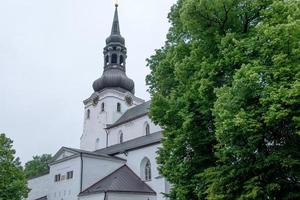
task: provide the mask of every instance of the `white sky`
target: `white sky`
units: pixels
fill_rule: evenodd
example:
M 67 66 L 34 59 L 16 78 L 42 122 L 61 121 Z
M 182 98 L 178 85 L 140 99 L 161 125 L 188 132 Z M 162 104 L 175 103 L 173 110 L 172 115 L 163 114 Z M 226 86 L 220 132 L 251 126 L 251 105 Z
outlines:
M 23 163 L 31 159 L 33 155 L 48 153 L 54 154 L 61 146 L 78 147 L 83 125 L 83 100 L 89 97 L 92 93 L 92 82 L 102 75 L 103 64 L 103 57 L 102 50 L 105 45 L 105 40 L 110 34 L 114 8 L 112 0 L 0 0 L 0 133 L 4 132 L 9 137 L 14 140 L 14 147 Z M 169 25 L 167 15 L 174 0 L 120 0 L 119 15 L 121 30 L 121 34 L 125 37 L 128 50 L 127 69 L 127 75 L 135 81 L 136 87 L 136 96 L 149 100 L 149 95 L 146 91 L 145 77 L 149 72 L 145 60 L 153 54 L 154 50 L 163 46 Z

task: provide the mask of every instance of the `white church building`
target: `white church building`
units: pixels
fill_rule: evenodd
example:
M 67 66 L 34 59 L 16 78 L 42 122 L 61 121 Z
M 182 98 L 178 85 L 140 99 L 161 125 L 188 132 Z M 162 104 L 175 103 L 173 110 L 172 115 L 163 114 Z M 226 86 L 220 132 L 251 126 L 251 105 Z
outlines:
M 85 107 L 83 133 L 80 139 L 80 149 L 62 147 L 55 155 L 49 166 L 50 169 L 48 173 L 28 180 L 28 186 L 31 190 L 29 194 L 28 200 L 148 200 L 163 200 L 167 198 L 163 196 L 169 192 L 170 186 L 164 177 L 158 173 L 156 160 L 158 148 L 161 148 L 162 129 L 151 121 L 148 115 L 150 103 L 133 95 L 135 90 L 134 81 L 126 76 L 126 65 L 127 51 L 125 45 L 125 39 L 121 36 L 120 31 L 118 15 L 118 5 L 116 5 L 111 34 L 106 40 L 106 45 L 104 49 L 104 70 L 102 76 L 97 80 L 93 84 L 94 93 L 88 99 L 84 100 L 84 109 Z

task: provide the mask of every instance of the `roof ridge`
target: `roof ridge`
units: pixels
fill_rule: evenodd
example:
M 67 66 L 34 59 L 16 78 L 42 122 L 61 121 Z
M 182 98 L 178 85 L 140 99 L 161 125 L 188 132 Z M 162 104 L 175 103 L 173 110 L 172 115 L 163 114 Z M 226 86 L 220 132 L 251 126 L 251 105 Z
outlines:
M 109 146 L 108 147 L 96 150 L 96 152 L 103 152 L 103 150 L 105 154 L 110 155 L 117 154 L 115 153 L 108 153 L 107 150 L 116 148 L 117 147 L 125 147 L 125 149 L 127 144 L 131 146 L 127 146 L 127 147 L 126 151 L 130 150 L 135 149 L 149 145 L 160 142 L 161 140 L 163 131 L 162 130 L 149 134 L 151 135 L 146 135 L 135 138 L 124 142 L 120 144 L 116 144 Z M 130 144 L 134 142 L 135 144 L 136 145 L 131 145 Z M 116 153 L 120 153 L 120 151 L 119 151 Z M 148 141 L 146 140 L 147 138 L 148 140 Z
M 107 126 L 106 130 L 107 129 L 113 128 L 115 127 L 126 123 L 148 114 L 149 112 L 150 105 L 147 104 L 151 104 L 151 100 L 148 101 L 146 101 L 127 110 L 112 124 Z M 130 113 L 133 112 L 132 115 L 128 116 L 129 114 L 127 113 Z M 137 109 L 138 112 L 134 113 Z M 143 107 L 146 107 L 144 110 Z M 140 109 L 142 110 L 139 110 Z

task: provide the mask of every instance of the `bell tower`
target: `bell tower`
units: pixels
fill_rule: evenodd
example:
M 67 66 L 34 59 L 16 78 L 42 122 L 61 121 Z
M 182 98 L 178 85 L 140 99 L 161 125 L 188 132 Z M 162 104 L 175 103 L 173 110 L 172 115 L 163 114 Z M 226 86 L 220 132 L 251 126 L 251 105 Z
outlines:
M 106 70 L 112 67 L 114 68 L 114 67 L 124 71 L 126 70 L 126 66 L 127 50 L 125 46 L 125 40 L 120 34 L 120 28 L 118 16 L 118 12 L 117 8 L 118 6 L 116 3 L 116 7 L 113 22 L 111 33 L 111 35 L 107 38 L 106 43 L 107 45 L 104 49 L 104 58 L 105 56 L 104 63 L 104 70 Z
M 107 147 L 107 143 L 108 133 L 105 128 L 115 122 L 129 109 L 144 102 L 144 100 L 134 96 L 135 90 L 135 85 L 133 80 L 127 77 L 126 72 L 127 49 L 125 45 L 125 39 L 121 36 L 118 12 L 118 4 L 115 4 L 115 9 L 111 32 L 109 36 L 106 40 L 106 45 L 103 50 L 104 62 L 103 72 L 101 77 L 94 81 L 93 86 L 94 92 L 91 97 L 85 100 L 84 103 L 85 108 L 83 133 L 81 137 L 80 146 L 81 149 L 91 151 Z
M 134 94 L 134 83 L 131 79 L 126 76 L 126 68 L 127 50 L 125 46 L 125 39 L 121 36 L 120 31 L 119 19 L 118 14 L 118 3 L 115 6 L 115 12 L 110 36 L 106 40 L 106 45 L 103 52 L 104 56 L 104 71 L 102 76 L 94 82 L 93 87 L 95 92 L 99 92 L 106 88 L 118 88 L 129 92 Z

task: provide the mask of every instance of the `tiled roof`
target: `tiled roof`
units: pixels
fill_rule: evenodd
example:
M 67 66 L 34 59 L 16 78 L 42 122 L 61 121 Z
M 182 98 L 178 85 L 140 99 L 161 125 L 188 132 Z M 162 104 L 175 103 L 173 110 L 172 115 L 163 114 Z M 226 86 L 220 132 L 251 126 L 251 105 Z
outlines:
M 151 102 L 152 101 L 148 101 L 144 103 L 143 103 L 132 108 L 128 110 L 113 124 L 108 126 L 107 128 L 109 129 L 117 126 L 128 122 L 143 116 L 147 114 L 148 114 Z
M 78 195 L 80 196 L 84 196 L 97 193 L 109 192 L 112 193 L 130 193 L 143 194 L 156 195 L 156 192 L 151 188 L 136 175 L 130 168 L 125 165 L 115 171 L 101 180 L 85 190 Z
M 97 153 L 111 155 L 115 155 L 119 153 L 124 153 L 124 152 L 132 150 L 141 148 L 147 146 L 152 145 L 158 143 L 160 143 L 162 138 L 162 133 L 161 131 L 159 132 L 153 133 L 149 135 L 133 139 L 125 142 L 121 144 L 114 145 L 106 148 L 95 151 Z
M 91 151 L 87 151 L 80 149 L 66 147 L 62 147 L 53 157 L 49 164 L 50 165 L 56 164 L 56 163 L 64 161 L 67 159 L 73 158 L 81 155 L 80 154 L 84 155 L 83 156 L 87 155 L 94 156 L 100 158 L 112 159 L 117 160 L 124 161 L 126 160 L 116 157 L 112 156 L 99 152 Z M 70 156 L 57 160 L 57 159 L 61 154 L 61 153 L 66 150 L 70 151 L 74 153 L 74 156 Z

